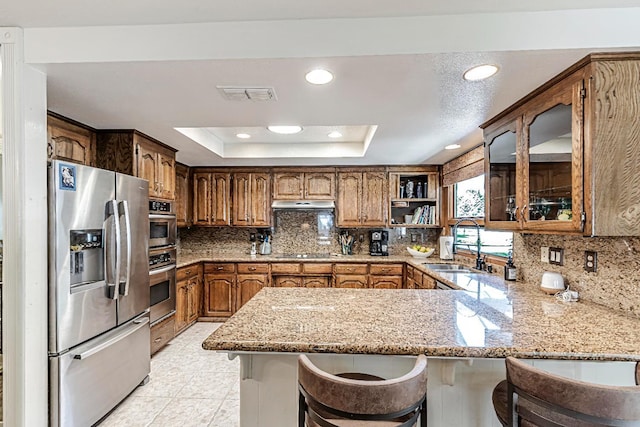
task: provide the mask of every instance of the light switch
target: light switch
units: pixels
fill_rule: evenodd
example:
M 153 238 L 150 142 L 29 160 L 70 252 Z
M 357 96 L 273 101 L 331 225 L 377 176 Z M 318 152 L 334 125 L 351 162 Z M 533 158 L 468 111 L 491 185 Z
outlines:
M 549 250 L 549 260 L 550 264 L 561 265 L 563 265 L 563 257 L 564 259 L 563 252 L 564 252 L 563 248 L 558 248 L 550 247 Z

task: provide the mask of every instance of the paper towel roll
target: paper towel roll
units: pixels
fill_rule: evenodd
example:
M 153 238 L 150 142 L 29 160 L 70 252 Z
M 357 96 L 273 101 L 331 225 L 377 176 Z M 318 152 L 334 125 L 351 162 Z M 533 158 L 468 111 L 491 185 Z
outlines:
M 440 259 L 451 260 L 453 259 L 453 236 L 441 236 L 439 240 L 440 246 L 439 251 Z

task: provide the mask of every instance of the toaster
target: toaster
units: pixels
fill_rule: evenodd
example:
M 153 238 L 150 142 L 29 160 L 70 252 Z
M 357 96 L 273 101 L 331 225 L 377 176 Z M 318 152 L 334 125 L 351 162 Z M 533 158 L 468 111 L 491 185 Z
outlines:
M 542 276 L 540 287 L 543 292 L 550 294 L 555 294 L 558 292 L 565 290 L 564 280 L 561 274 L 556 272 L 544 272 Z

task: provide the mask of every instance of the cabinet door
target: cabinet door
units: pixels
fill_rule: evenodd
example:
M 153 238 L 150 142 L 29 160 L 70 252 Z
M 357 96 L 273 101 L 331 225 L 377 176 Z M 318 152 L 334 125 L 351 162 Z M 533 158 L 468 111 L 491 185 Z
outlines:
M 370 287 L 376 289 L 402 289 L 402 276 L 369 276 L 370 280 Z
M 250 216 L 251 208 L 251 201 L 250 197 L 251 187 L 250 173 L 235 173 L 233 176 L 233 196 L 232 203 L 233 207 L 232 224 L 236 226 L 247 226 L 251 225 L 251 220 Z
M 324 172 L 326 173 L 318 172 L 313 173 L 304 173 L 304 198 L 312 200 L 335 200 L 335 173 Z
M 298 200 L 303 198 L 303 173 L 289 172 L 284 173 L 274 173 L 273 197 L 274 199 L 283 200 Z
M 57 159 L 87 165 L 93 165 L 93 156 L 95 151 L 94 144 L 94 137 L 90 131 L 58 119 L 49 115 L 47 128 L 48 132 L 48 159 Z
M 175 200 L 175 157 L 173 153 L 172 154 L 159 152 L 157 161 L 159 169 L 157 173 L 159 180 L 159 197 L 170 200 Z
M 137 143 L 137 161 L 136 176 L 140 178 L 145 179 L 149 182 L 149 197 L 160 197 L 161 194 L 159 178 L 157 174 L 159 169 L 157 162 L 158 157 L 156 151 L 151 146 L 141 143 Z
M 176 164 L 176 201 L 175 206 L 177 227 L 186 226 L 190 226 L 192 222 L 191 218 L 192 214 L 190 193 L 191 191 L 189 179 L 189 169 L 187 166 L 180 164 Z
M 268 285 L 268 276 L 261 274 L 237 274 L 237 289 L 236 310 L 238 310 L 264 287 Z
M 211 175 L 211 181 L 212 187 L 210 199 L 211 225 L 230 225 L 230 200 L 231 196 L 230 191 L 230 174 L 226 173 L 215 173 Z
M 337 222 L 338 227 L 361 226 L 362 196 L 362 173 L 340 173 L 338 176 L 338 199 L 336 208 L 338 217 Z
M 539 97 L 539 101 L 533 102 L 530 108 L 524 116 L 522 146 L 522 151 L 525 155 L 523 166 L 523 190 L 526 206 L 523 210 L 523 228 L 529 230 L 582 231 L 583 191 L 583 80 L 570 79 L 553 87 Z
M 385 226 L 387 222 L 387 200 L 388 192 L 386 176 L 385 172 L 368 172 L 363 174 L 362 189 L 362 215 L 361 217 L 363 226 Z
M 235 274 L 205 274 L 204 293 L 205 293 L 204 314 L 206 316 L 218 317 L 223 316 L 232 316 L 235 306 Z
M 423 274 L 422 277 L 421 283 L 416 283 L 416 287 L 420 288 L 421 289 L 435 289 L 437 284 L 437 280 L 434 278 L 426 274 Z
M 522 199 L 519 183 L 522 179 L 518 171 L 517 162 L 517 154 L 519 150 L 519 145 L 517 135 L 521 132 L 522 124 L 522 119 L 518 118 L 498 127 L 485 135 L 485 227 L 489 229 L 496 229 L 517 230 L 521 228 L 521 209 L 525 203 Z
M 200 308 L 200 301 L 202 300 L 201 293 L 201 281 L 199 277 L 194 277 L 190 279 L 188 291 L 188 313 L 187 320 L 189 324 L 195 322 L 199 316 Z
M 258 227 L 262 227 L 269 226 L 271 222 L 270 220 L 271 204 L 270 193 L 271 195 L 270 175 L 266 173 L 251 173 L 251 225 Z
M 176 308 L 174 329 L 176 333 L 182 331 L 189 323 L 189 293 L 190 279 L 184 279 L 176 283 Z
M 335 279 L 335 288 L 368 288 L 368 280 L 366 275 L 346 275 L 336 274 Z
M 298 287 L 302 285 L 302 276 L 273 276 L 273 287 Z
M 211 174 L 207 173 L 193 173 L 193 220 L 195 225 L 210 225 L 212 218 L 210 210 L 211 208 L 211 199 L 212 195 L 211 186 Z
M 302 286 L 308 288 L 325 288 L 329 287 L 330 283 L 330 276 L 317 276 L 319 277 L 311 276 L 303 277 Z

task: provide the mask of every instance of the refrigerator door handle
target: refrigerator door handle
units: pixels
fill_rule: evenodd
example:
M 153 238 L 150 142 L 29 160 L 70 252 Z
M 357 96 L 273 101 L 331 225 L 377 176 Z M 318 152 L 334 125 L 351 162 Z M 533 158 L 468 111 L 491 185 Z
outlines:
M 96 344 L 92 347 L 78 353 L 72 353 L 73 357 L 80 360 L 85 359 L 109 347 L 144 327 L 149 323 L 149 317 L 145 317 L 134 321 L 124 330 L 116 335 Z
M 124 275 L 118 279 L 119 285 L 119 293 L 123 296 L 127 296 L 129 292 L 131 263 L 132 256 L 131 252 L 132 240 L 129 209 L 128 202 L 125 200 L 118 203 L 118 222 L 122 216 L 124 219 L 124 223 L 126 242 L 126 260 L 125 268 L 120 270 L 120 273 Z M 121 265 L 123 260 L 119 259 L 119 264 Z
M 110 200 L 107 204 L 106 208 L 105 231 L 106 236 L 105 243 L 104 259 L 105 271 L 105 277 L 108 289 L 108 297 L 111 299 L 117 299 L 118 295 L 118 285 L 120 274 L 120 268 L 119 261 L 121 257 L 120 238 L 120 226 L 117 213 L 118 211 L 117 200 Z M 111 253 L 113 245 L 115 245 L 115 260 Z

